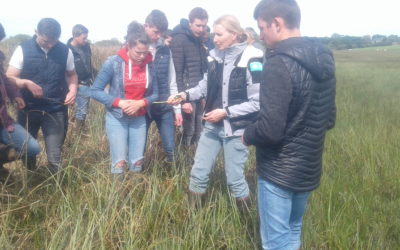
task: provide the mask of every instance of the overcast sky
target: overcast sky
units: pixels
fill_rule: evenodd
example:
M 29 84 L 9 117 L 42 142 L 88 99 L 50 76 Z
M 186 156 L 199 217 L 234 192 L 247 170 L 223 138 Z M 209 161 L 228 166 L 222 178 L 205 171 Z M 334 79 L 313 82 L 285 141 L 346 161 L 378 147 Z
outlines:
M 181 18 L 187 18 L 189 11 L 195 7 L 204 7 L 209 13 L 209 24 L 211 28 L 214 20 L 222 15 L 229 14 L 235 15 L 240 21 L 243 27 L 251 26 L 257 28 L 256 23 L 252 17 L 254 9 L 259 0 L 156 0 L 145 1 L 143 0 L 129 1 L 118 0 L 106 1 L 72 0 L 65 1 L 52 0 L 3 0 L 1 6 L 0 21 L 5 28 L 8 37 L 18 34 L 25 34 L 32 35 L 39 20 L 44 17 L 52 17 L 58 20 L 62 27 L 61 41 L 65 42 L 71 35 L 71 31 L 74 24 L 80 23 L 89 28 L 89 38 L 93 41 L 115 38 L 122 40 L 128 23 L 134 20 L 142 22 L 151 10 L 157 8 L 166 13 L 171 29 L 177 24 Z M 393 34 L 400 35 L 400 20 L 397 7 L 397 1 L 391 0 L 372 1 L 368 0 L 297 0 L 302 12 L 301 32 L 303 36 L 330 36 L 334 33 L 358 36 L 378 34 L 387 35 Z

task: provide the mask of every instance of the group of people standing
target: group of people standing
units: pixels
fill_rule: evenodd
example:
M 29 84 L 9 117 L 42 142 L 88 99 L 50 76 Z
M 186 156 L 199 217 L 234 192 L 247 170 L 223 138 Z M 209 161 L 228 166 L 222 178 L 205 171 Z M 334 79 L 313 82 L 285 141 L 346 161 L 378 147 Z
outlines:
M 249 154 L 248 145 L 256 146 L 258 185 L 258 203 L 262 249 L 299 249 L 302 220 L 310 192 L 318 187 L 322 169 L 322 157 L 325 134 L 335 124 L 335 66 L 332 52 L 313 39 L 300 36 L 300 10 L 295 0 L 262 0 L 255 8 L 254 15 L 267 50 L 262 50 L 251 41 L 254 35 L 244 30 L 235 16 L 227 15 L 217 18 L 213 25 L 213 50 L 204 37 L 207 30 L 208 13 L 198 6 L 169 33 L 166 15 L 158 10 L 153 10 L 142 24 L 135 21 L 128 25 L 125 43 L 115 55 L 108 58 L 97 74 L 92 68 L 90 47 L 87 43 L 88 30 L 82 25 L 76 25 L 67 46 L 58 41 L 61 31 L 59 23 L 48 17 L 39 22 L 35 36 L 18 47 L 11 58 L 6 75 L 1 71 L 0 142 L 14 148 L 24 156 L 27 169 L 35 170 L 35 159 L 40 150 L 36 140 L 39 128 L 43 131 L 50 172 L 55 173 L 61 169 L 61 151 L 68 125 L 67 105 L 76 102 L 76 131 L 83 128 L 90 97 L 103 104 L 107 109 L 105 121 L 111 156 L 111 173 L 122 177 L 126 171 L 142 172 L 148 129 L 154 120 L 160 133 L 167 161 L 175 162 L 175 126 L 183 126 L 183 141 L 185 146 L 197 145 L 193 166 L 190 173 L 189 199 L 199 204 L 206 193 L 210 174 L 219 152 L 223 150 L 227 182 L 232 196 L 236 198 L 238 206 L 248 207 L 250 192 L 245 176 L 245 164 Z M 19 109 L 17 123 L 6 113 L 7 99 L 15 99 Z M 165 32 L 173 38 L 168 46 L 162 39 Z

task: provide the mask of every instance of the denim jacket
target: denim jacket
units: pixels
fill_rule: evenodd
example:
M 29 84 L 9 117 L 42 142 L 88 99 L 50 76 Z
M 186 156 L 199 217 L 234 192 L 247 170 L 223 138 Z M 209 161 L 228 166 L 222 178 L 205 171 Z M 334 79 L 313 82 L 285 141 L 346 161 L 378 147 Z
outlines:
M 125 99 L 124 79 L 125 71 L 125 63 L 123 59 L 117 55 L 109 57 L 103 65 L 94 82 L 91 88 L 91 97 L 101 103 L 105 105 L 108 111 L 113 114 L 117 118 L 123 118 L 123 113 L 121 109 L 111 106 L 116 97 L 117 98 Z M 148 108 L 154 100 L 155 102 L 158 98 L 158 85 L 156 82 L 155 72 L 154 68 L 153 63 L 149 63 L 146 74 L 147 75 L 149 84 L 146 90 L 145 94 L 145 98 L 148 103 Z M 107 94 L 104 90 L 108 83 L 111 85 Z

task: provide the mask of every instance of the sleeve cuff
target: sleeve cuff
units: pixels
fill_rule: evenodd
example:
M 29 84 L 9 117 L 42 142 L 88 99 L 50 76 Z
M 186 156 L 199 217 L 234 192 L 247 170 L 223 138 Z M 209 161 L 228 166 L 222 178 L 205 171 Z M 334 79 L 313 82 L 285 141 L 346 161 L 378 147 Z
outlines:
M 119 104 L 120 98 L 115 98 L 112 104 L 112 107 L 114 107 L 118 108 L 119 106 Z
M 143 100 L 144 102 L 144 108 L 148 106 L 148 100 L 144 98 Z
M 186 95 L 186 102 L 190 102 L 190 95 L 188 91 L 184 91 L 184 92 Z
M 231 114 L 228 107 L 226 107 L 224 108 L 227 114 L 227 117 L 230 117 L 231 115 Z

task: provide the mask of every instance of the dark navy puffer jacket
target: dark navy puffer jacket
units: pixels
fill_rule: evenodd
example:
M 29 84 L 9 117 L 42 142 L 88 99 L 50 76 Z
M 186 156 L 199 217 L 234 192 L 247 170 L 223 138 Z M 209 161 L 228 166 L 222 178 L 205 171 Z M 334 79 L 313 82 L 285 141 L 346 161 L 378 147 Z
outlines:
M 257 172 L 260 177 L 282 188 L 295 192 L 305 192 L 314 190 L 319 186 L 322 169 L 322 156 L 326 131 L 334 126 L 335 120 L 335 88 L 336 84 L 334 59 L 330 50 L 326 48 L 314 39 L 297 37 L 285 40 L 281 42 L 272 50 L 267 53 L 260 90 L 260 116 L 258 120 L 246 128 L 244 135 L 244 140 L 247 144 L 256 145 L 257 167 Z
M 180 92 L 197 85 L 199 81 L 203 78 L 203 74 L 207 71 L 207 52 L 199 38 L 195 37 L 190 29 L 188 20 L 182 19 L 179 25 L 178 25 L 173 29 L 171 47 L 172 54 L 176 73 L 176 78 L 178 90 Z

